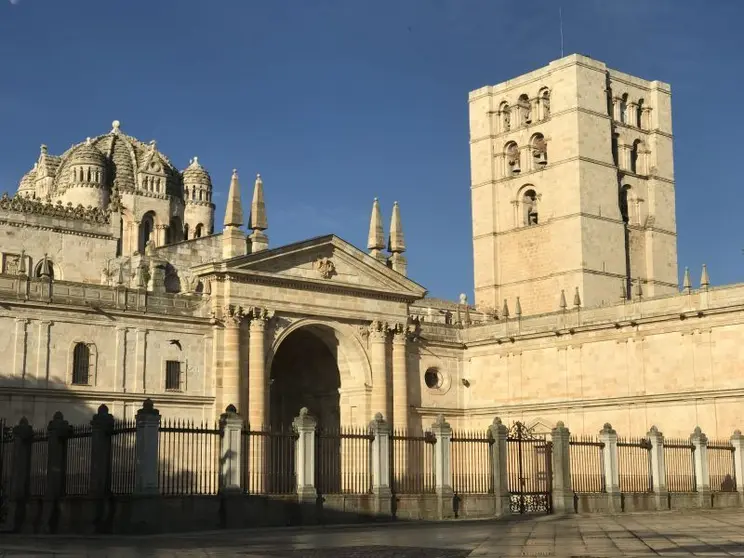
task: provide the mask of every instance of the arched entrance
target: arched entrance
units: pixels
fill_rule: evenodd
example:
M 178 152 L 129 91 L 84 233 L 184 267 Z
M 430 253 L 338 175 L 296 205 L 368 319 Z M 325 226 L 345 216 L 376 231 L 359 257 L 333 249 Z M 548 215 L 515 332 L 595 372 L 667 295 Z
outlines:
M 308 325 L 297 329 L 288 334 L 281 342 L 271 364 L 270 405 L 270 418 L 272 427 L 288 427 L 299 412 L 302 407 L 307 407 L 311 415 L 317 419 L 319 427 L 323 429 L 339 429 L 341 416 L 340 401 L 341 374 L 339 368 L 339 356 L 338 341 L 334 331 L 327 326 L 317 325 Z

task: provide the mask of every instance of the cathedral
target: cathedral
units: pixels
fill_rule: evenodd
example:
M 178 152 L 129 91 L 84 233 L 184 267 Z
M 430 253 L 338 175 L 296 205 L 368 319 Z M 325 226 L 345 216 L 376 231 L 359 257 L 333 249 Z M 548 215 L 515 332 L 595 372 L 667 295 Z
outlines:
M 408 277 L 402 210 L 394 203 L 390 222 L 383 222 L 379 201 L 373 203 L 366 250 L 332 234 L 278 247 L 269 243 L 271 208 L 265 205 L 263 180 L 256 176 L 251 199 L 242 200 L 238 171 L 233 172 L 224 216 L 216 226 L 212 178 L 196 157 L 181 170 L 154 143 L 136 140 L 115 120 L 110 131 L 53 156 L 45 145 L 14 193 L 0 198 L 0 351 L 8 357 L 0 375 L 0 417 L 43 425 L 58 409 L 73 423 L 84 422 L 104 402 L 117 418 L 131 418 L 145 398 L 152 398 L 164 417 L 212 422 L 232 403 L 253 428 L 287 426 L 303 406 L 325 427 L 367 424 L 378 411 L 397 429 L 419 430 L 442 413 L 455 428 L 482 429 L 498 415 L 507 425 L 519 420 L 542 432 L 561 420 L 575 433 L 596 433 L 608 421 L 622 435 L 642 435 L 654 424 L 668 436 L 687 435 L 696 424 L 711 437 L 726 437 L 743 422 L 744 378 L 737 363 L 744 334 L 744 284 L 711 288 L 706 268 L 678 283 L 670 86 L 608 69 L 604 63 L 573 54 L 523 75 L 469 94 L 474 300 L 445 301 L 428 297 L 425 287 Z

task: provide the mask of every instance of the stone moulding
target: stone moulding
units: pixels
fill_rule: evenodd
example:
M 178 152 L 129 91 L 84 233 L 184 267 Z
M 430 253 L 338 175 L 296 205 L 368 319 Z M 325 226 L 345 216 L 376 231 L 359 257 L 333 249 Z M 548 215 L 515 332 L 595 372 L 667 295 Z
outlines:
M 18 195 L 10 197 L 5 192 L 0 199 L 0 210 L 9 211 L 19 213 L 42 215 L 57 218 L 76 220 L 100 224 L 110 224 L 110 211 L 96 208 L 90 206 L 86 208 L 81 205 L 74 206 L 70 203 L 64 206 L 60 200 L 55 204 L 49 201 L 45 202 L 31 199 Z

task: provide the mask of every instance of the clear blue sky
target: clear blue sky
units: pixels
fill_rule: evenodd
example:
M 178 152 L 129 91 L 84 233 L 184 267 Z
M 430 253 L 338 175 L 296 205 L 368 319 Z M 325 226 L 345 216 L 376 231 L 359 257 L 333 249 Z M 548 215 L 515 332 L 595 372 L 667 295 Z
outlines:
M 409 274 L 437 296 L 453 298 L 464 291 L 472 298 L 472 259 L 470 215 L 467 92 L 533 70 L 561 56 L 557 1 L 448 0 L 201 0 L 0 0 L 0 190 L 14 191 L 21 175 L 33 165 L 42 142 L 56 155 L 74 143 L 108 131 L 113 119 L 121 119 L 123 131 L 145 141 L 153 140 L 182 169 L 197 154 L 213 178 L 220 227 L 231 168 L 241 172 L 244 200 L 249 198 L 256 171 L 264 177 L 272 246 L 332 232 L 364 249 L 372 198 L 380 197 L 387 229 L 392 201 L 400 201 L 408 249 Z M 744 39 L 740 30 L 744 15 L 744 2 L 738 0 L 564 1 L 565 53 L 577 52 L 605 61 L 610 67 L 648 79 L 672 83 L 674 120 L 680 272 L 689 265 L 697 283 L 701 264 L 707 262 L 713 284 L 741 281 L 744 270 L 739 132 L 744 128 Z

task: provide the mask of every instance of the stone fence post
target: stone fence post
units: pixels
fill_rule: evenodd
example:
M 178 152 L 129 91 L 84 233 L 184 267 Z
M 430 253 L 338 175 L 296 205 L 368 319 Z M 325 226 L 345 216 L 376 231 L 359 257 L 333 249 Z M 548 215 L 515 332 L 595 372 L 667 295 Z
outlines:
M 233 404 L 227 406 L 225 413 L 221 414 L 219 423 L 222 434 L 220 442 L 220 492 L 239 492 L 241 488 L 241 475 L 242 465 L 247 456 L 242 456 L 242 450 L 241 437 L 243 421 Z
M 494 496 L 496 500 L 496 515 L 499 517 L 510 515 L 511 511 L 510 502 L 510 495 L 508 487 L 507 452 L 507 446 L 508 428 L 504 425 L 499 417 L 495 417 L 492 423 L 489 427 L 489 436 L 493 441 L 490 448 L 491 456 Z
M 59 514 L 59 501 L 66 495 L 67 442 L 72 432 L 72 428 L 61 412 L 57 410 L 48 425 L 47 432 L 47 477 L 46 490 L 44 496 L 42 530 L 55 533 L 57 529 Z
M 700 508 L 712 507 L 709 472 L 707 452 L 708 439 L 698 425 L 694 430 L 689 439 L 693 447 L 693 454 L 696 490 L 698 494 Z
M 657 510 L 664 510 L 669 509 L 668 491 L 666 481 L 664 453 L 664 435 L 653 425 L 647 434 L 651 445 L 650 453 L 653 490 Z
M 744 507 L 744 436 L 741 431 L 736 429 L 730 439 L 730 441 L 734 449 L 734 473 L 736 489 L 739 495 L 740 504 Z
M 136 468 L 135 493 L 139 495 L 154 495 L 159 494 L 158 462 L 159 458 L 159 432 L 161 417 L 159 412 L 154 406 L 152 400 L 148 398 L 136 415 Z
M 316 464 L 315 451 L 316 447 L 315 442 L 317 420 L 310 415 L 307 408 L 303 407 L 293 422 L 293 426 L 298 435 L 296 446 L 295 468 L 297 479 L 297 491 L 300 502 L 315 501 L 317 497 L 317 491 L 315 485 L 315 474 Z
M 17 532 L 22 529 L 26 515 L 26 506 L 30 496 L 30 478 L 32 447 L 34 433 L 32 427 L 24 416 L 13 429 L 12 464 L 9 496 L 7 506 L 6 526 L 13 532 Z
M 451 455 L 451 447 L 452 429 L 441 413 L 432 425 L 431 430 L 435 437 L 434 452 L 435 486 L 438 501 L 439 511 L 439 515 L 442 519 L 454 516 L 454 509 L 453 502 L 454 492 L 452 486 Z
M 552 497 L 553 499 L 553 508 L 556 513 L 575 513 L 574 500 L 574 493 L 572 489 L 570 462 L 570 431 L 565 426 L 563 422 L 559 421 L 551 431 L 552 443 L 553 491 Z
M 605 488 L 608 498 L 608 510 L 611 512 L 618 512 L 622 511 L 622 506 L 621 493 L 619 485 L 618 450 L 618 437 L 616 432 L 612 427 L 610 423 L 605 423 L 604 427 L 599 433 L 599 440 L 602 444 L 603 473 Z
M 111 494 L 111 471 L 112 465 L 111 458 L 112 436 L 114 424 L 114 417 L 110 414 L 107 405 L 100 405 L 97 412 L 90 422 L 92 428 L 91 435 L 91 454 L 89 488 L 89 496 L 96 498 L 105 498 Z
M 371 450 L 372 460 L 371 474 L 372 478 L 372 491 L 375 498 L 375 510 L 378 515 L 387 516 L 392 515 L 392 493 L 390 485 L 390 427 L 379 411 L 369 425 L 371 437 L 373 437 Z

